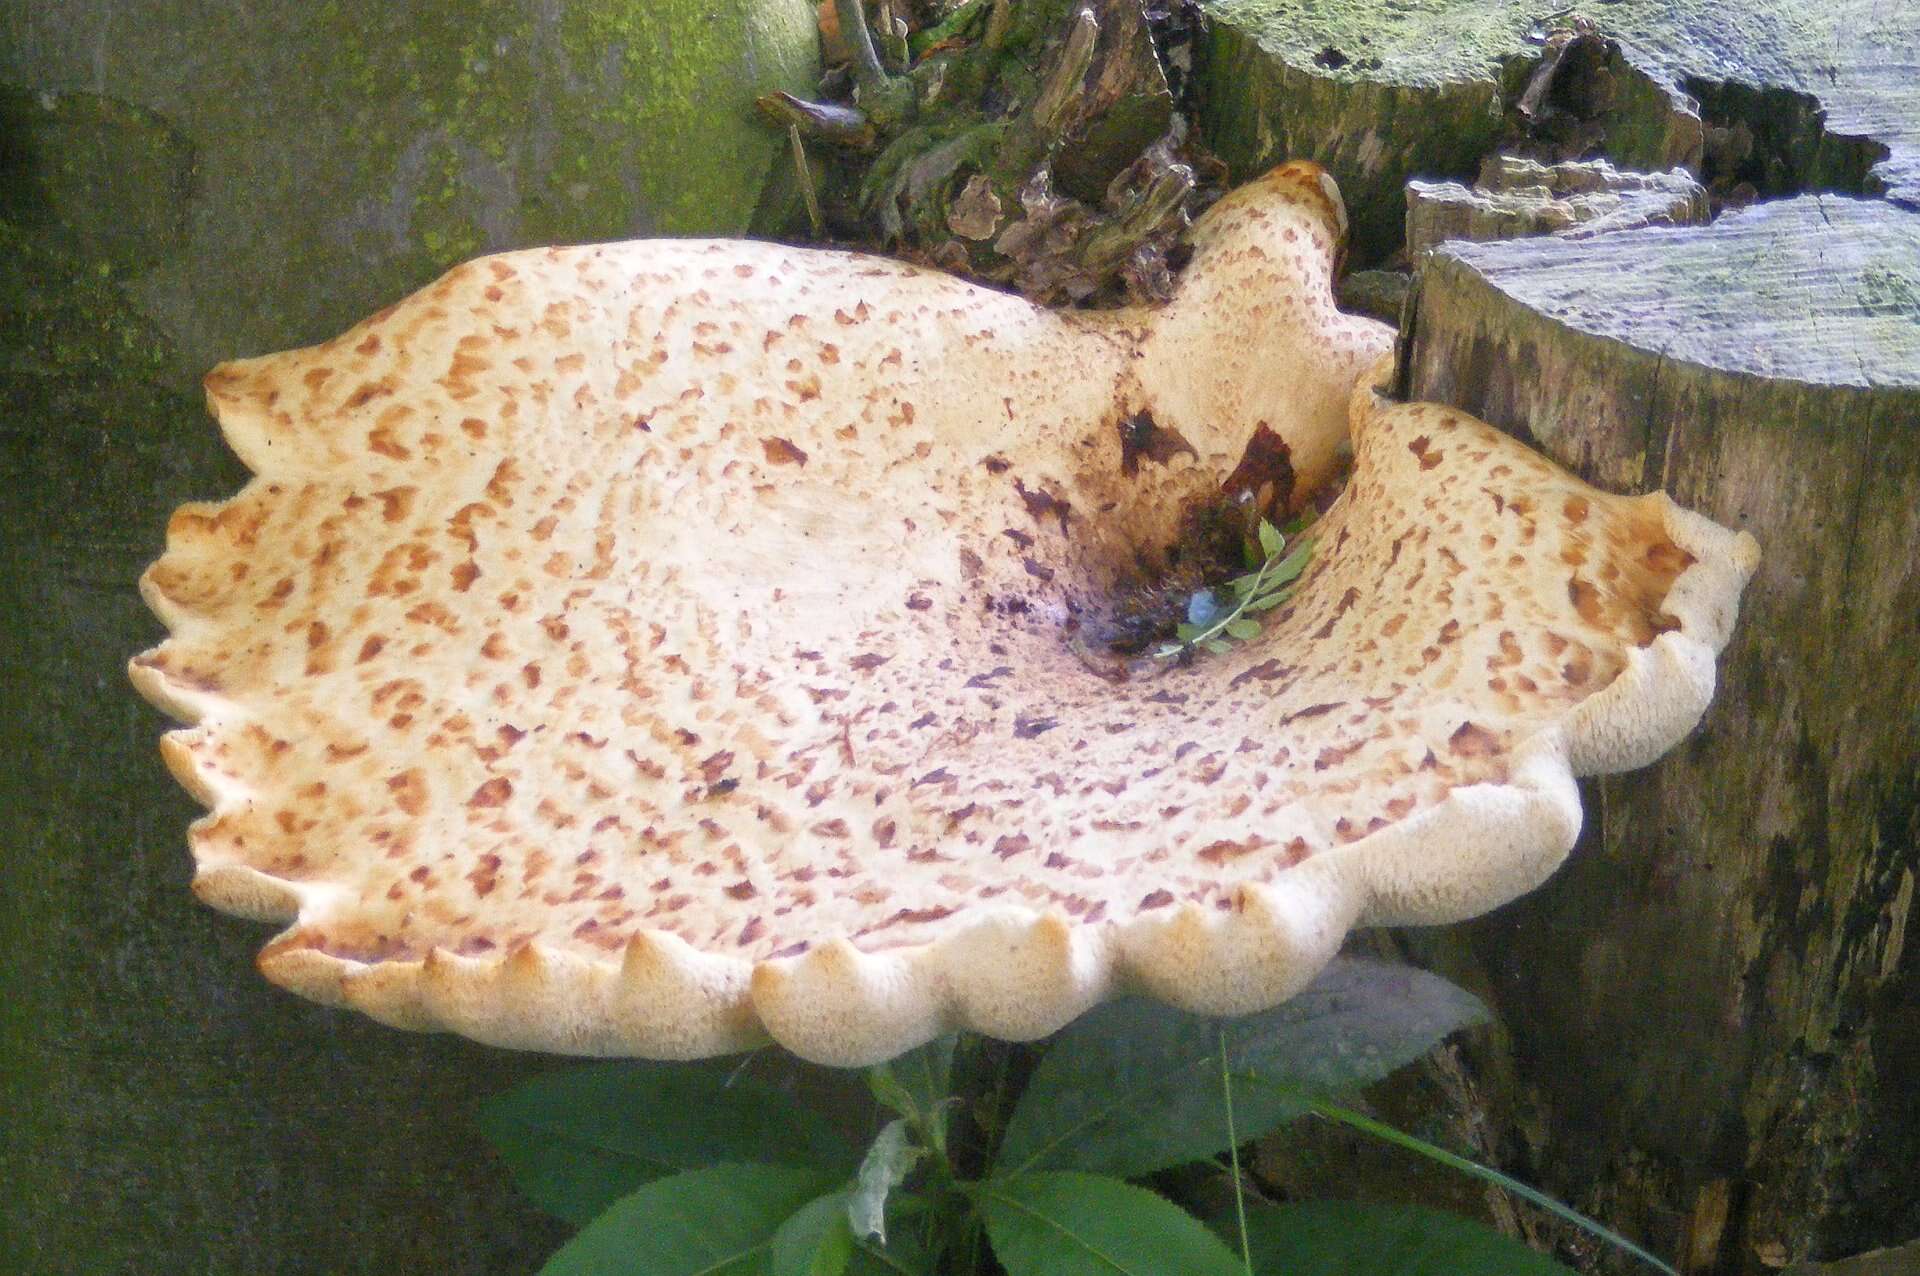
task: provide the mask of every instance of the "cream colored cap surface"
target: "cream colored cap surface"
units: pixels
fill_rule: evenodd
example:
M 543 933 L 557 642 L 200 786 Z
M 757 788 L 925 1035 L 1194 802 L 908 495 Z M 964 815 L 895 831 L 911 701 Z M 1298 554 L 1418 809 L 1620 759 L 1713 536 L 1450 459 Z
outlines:
M 231 501 L 180 509 L 142 591 L 172 636 L 131 665 L 139 690 L 193 725 L 165 737 L 168 764 L 210 811 L 191 831 L 200 897 L 234 914 L 289 923 L 260 959 L 276 983 L 405 1027 L 449 1029 L 500 1045 L 588 1054 L 694 1058 L 774 1039 L 817 1061 L 877 1061 L 957 1026 L 1015 1039 L 1044 1035 L 1123 986 L 1208 1012 L 1262 1009 L 1304 986 L 1355 924 L 1455 920 L 1539 883 L 1571 847 L 1580 819 L 1573 774 L 1644 765 L 1698 720 L 1755 551 L 1751 542 L 1652 497 L 1594 491 L 1483 424 L 1435 406 L 1381 404 L 1363 385 L 1392 334 L 1333 309 L 1329 279 L 1341 210 L 1316 167 L 1296 163 L 1234 193 L 1195 226 L 1195 256 L 1168 308 L 1075 316 L 887 260 L 746 242 L 656 241 L 522 252 L 475 261 L 323 346 L 223 365 L 206 379 L 212 410 L 255 478 Z M 1119 584 L 1164 553 L 1185 504 L 1217 491 L 1257 437 L 1286 457 L 1297 495 L 1332 472 L 1350 427 L 1355 466 L 1294 599 L 1234 652 L 1109 680 L 1076 657 L 1071 635 Z

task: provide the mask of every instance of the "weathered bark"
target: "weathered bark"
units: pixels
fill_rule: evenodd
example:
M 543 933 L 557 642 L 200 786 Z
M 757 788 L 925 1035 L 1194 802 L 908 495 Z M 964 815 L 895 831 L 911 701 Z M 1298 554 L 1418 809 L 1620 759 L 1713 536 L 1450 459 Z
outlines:
M 1522 1168 L 1621 1229 L 1682 1257 L 1688 1270 L 1751 1274 L 1788 1259 L 1837 1257 L 1920 1236 L 1920 943 L 1909 942 L 1920 853 L 1920 411 L 1920 216 L 1881 202 L 1808 197 L 1734 213 L 1707 227 L 1442 247 L 1417 280 L 1406 370 L 1411 395 L 1458 405 L 1527 438 L 1598 485 L 1621 492 L 1666 488 L 1678 501 L 1757 536 L 1764 552 L 1704 725 L 1656 767 L 1583 785 L 1588 824 L 1568 866 L 1541 891 L 1463 930 L 1413 937 L 1429 955 L 1493 991 L 1511 1055 L 1481 1058 L 1481 1076 Z

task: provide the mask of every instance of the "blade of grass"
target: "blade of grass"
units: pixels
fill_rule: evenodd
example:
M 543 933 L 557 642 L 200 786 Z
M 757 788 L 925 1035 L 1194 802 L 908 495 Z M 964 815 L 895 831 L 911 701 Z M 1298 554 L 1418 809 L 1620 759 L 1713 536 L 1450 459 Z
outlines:
M 1247 1276 L 1253 1276 L 1249 1234 L 1246 1216 L 1242 1176 L 1238 1153 L 1239 1142 L 1235 1128 L 1232 1100 L 1232 1087 L 1226 1031 L 1223 1025 L 1218 1034 L 1223 1100 L 1227 1128 L 1239 1239 L 1244 1268 Z M 1263 534 L 1271 528 L 1264 520 L 1261 525 Z
M 1385 1123 L 1316 1098 L 1304 1092 L 1297 1092 L 1300 1101 L 1321 1118 L 1341 1123 L 1495 1185 L 1514 1194 L 1609 1243 L 1668 1276 L 1678 1276 L 1676 1269 L 1626 1238 L 1550 1196 L 1500 1172 L 1421 1140 Z M 1280 1086 L 1292 1092 L 1294 1087 Z

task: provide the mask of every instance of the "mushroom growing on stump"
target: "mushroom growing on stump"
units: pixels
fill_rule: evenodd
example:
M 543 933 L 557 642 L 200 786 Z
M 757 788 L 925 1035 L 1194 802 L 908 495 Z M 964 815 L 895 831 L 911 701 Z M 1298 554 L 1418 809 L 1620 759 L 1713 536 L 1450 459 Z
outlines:
M 1537 885 L 1568 851 L 1580 819 L 1574 774 L 1641 765 L 1675 742 L 1701 714 L 1755 551 L 1752 543 L 1654 497 L 1622 498 L 1588 488 L 1488 427 L 1433 405 L 1386 406 L 1367 386 L 1391 333 L 1334 310 L 1328 281 L 1344 217 L 1320 170 L 1295 163 L 1233 194 L 1198 221 L 1193 260 L 1165 309 L 1063 314 L 893 261 L 745 242 L 647 242 L 514 253 L 473 262 L 324 346 L 224 365 L 207 378 L 212 409 L 255 478 L 230 502 L 182 508 L 142 589 L 173 635 L 131 665 L 141 692 L 193 724 L 164 738 L 167 763 L 210 811 L 191 831 L 200 897 L 234 914 L 291 923 L 260 956 L 269 979 L 403 1027 L 450 1029 L 498 1045 L 588 1054 L 694 1058 L 773 1039 L 819 1062 L 871 1063 L 954 1027 L 1035 1038 L 1125 987 L 1211 1013 L 1251 1012 L 1298 991 L 1358 924 L 1451 921 Z M 1334 469 L 1351 423 L 1353 468 L 1293 599 L 1234 650 L 1103 677 L 1076 652 L 1082 622 L 1163 566 L 1187 510 L 1214 499 L 1257 442 L 1291 473 L 1278 502 L 1296 504 Z

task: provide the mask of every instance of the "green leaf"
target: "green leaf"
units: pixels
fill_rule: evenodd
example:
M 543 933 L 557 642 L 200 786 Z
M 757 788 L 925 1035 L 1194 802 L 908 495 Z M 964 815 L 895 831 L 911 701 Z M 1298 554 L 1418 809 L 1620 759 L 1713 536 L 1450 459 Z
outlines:
M 848 1192 L 842 1191 L 819 1197 L 804 1206 L 781 1224 L 774 1236 L 771 1248 L 771 1276 L 843 1276 L 855 1252 L 855 1241 L 847 1212 Z
M 1282 585 L 1292 582 L 1300 576 L 1309 561 L 1311 545 L 1307 542 L 1269 569 L 1266 579 L 1269 585 Z
M 655 1180 L 617 1201 L 549 1259 L 539 1276 L 722 1276 L 767 1271 L 772 1240 L 783 1222 L 833 1183 L 833 1177 L 816 1171 L 764 1165 L 720 1165 Z
M 1225 628 L 1225 632 L 1234 639 L 1245 640 L 1253 638 L 1261 632 L 1261 626 L 1259 622 L 1250 618 L 1242 616 L 1228 623 Z
M 1090 1012 L 1053 1039 L 1013 1114 L 993 1172 L 1003 1176 L 1041 1169 L 1079 1169 L 1130 1177 L 1209 1156 L 1227 1146 L 1219 1082 L 1218 1033 L 1226 1029 L 1240 1140 L 1252 1140 L 1304 1111 L 1303 1095 L 1333 1094 L 1366 1085 L 1423 1054 L 1451 1031 L 1487 1017 L 1478 1000 L 1435 975 L 1366 958 L 1337 958 L 1305 991 L 1265 1013 L 1220 1022 L 1136 999 L 1115 1001 Z M 1295 1091 L 1254 1085 L 1263 1078 L 1283 1081 Z
M 1176 624 L 1176 635 L 1182 643 L 1191 642 L 1205 632 L 1205 626 L 1186 623 Z
M 1232 644 L 1219 638 L 1205 640 L 1201 645 L 1205 650 L 1213 654 L 1226 654 L 1232 650 Z
M 1422 1207 L 1327 1201 L 1280 1206 L 1258 1203 L 1248 1208 L 1247 1227 L 1255 1271 L 1292 1276 L 1460 1276 L 1464 1273 L 1498 1273 L 1502 1276 L 1574 1276 L 1571 1269 L 1483 1225 L 1446 1212 Z
M 1248 603 L 1243 610 L 1243 614 L 1258 614 L 1270 610 L 1286 600 L 1291 594 L 1290 590 L 1283 589 L 1273 594 L 1260 597 Z
M 903 1119 L 890 1122 L 874 1140 L 859 1169 L 856 1184 L 848 1203 L 847 1211 L 854 1235 L 861 1238 L 873 1237 L 885 1243 L 885 1211 L 888 1194 L 903 1182 L 925 1150 L 909 1141 L 909 1123 Z
M 871 1241 L 856 1241 L 856 1247 L 848 1269 L 848 1276 L 936 1276 L 931 1256 L 907 1228 L 896 1228 L 895 1233 L 883 1247 Z
M 1269 559 L 1280 555 L 1284 547 L 1285 541 L 1281 533 L 1271 522 L 1263 518 L 1259 522 L 1258 533 L 1260 546 Z
M 1155 1194 L 1106 1176 L 1058 1171 L 990 1181 L 980 1185 L 979 1200 L 995 1256 L 1011 1276 L 1245 1276 L 1241 1262 L 1196 1219 Z
M 933 1149 L 944 1154 L 946 1117 L 951 1106 L 951 1076 L 957 1033 L 935 1039 L 886 1063 L 867 1069 L 868 1084 L 876 1099 L 898 1115 L 909 1119 Z
M 521 1188 L 540 1208 L 575 1223 L 584 1223 L 633 1189 L 669 1173 L 727 1162 L 750 1162 L 815 1167 L 848 1176 L 857 1163 L 857 1152 L 822 1118 L 770 1084 L 737 1075 L 738 1060 L 698 1064 L 608 1063 L 548 1073 L 484 1104 L 477 1121 L 484 1135 L 499 1149 Z

